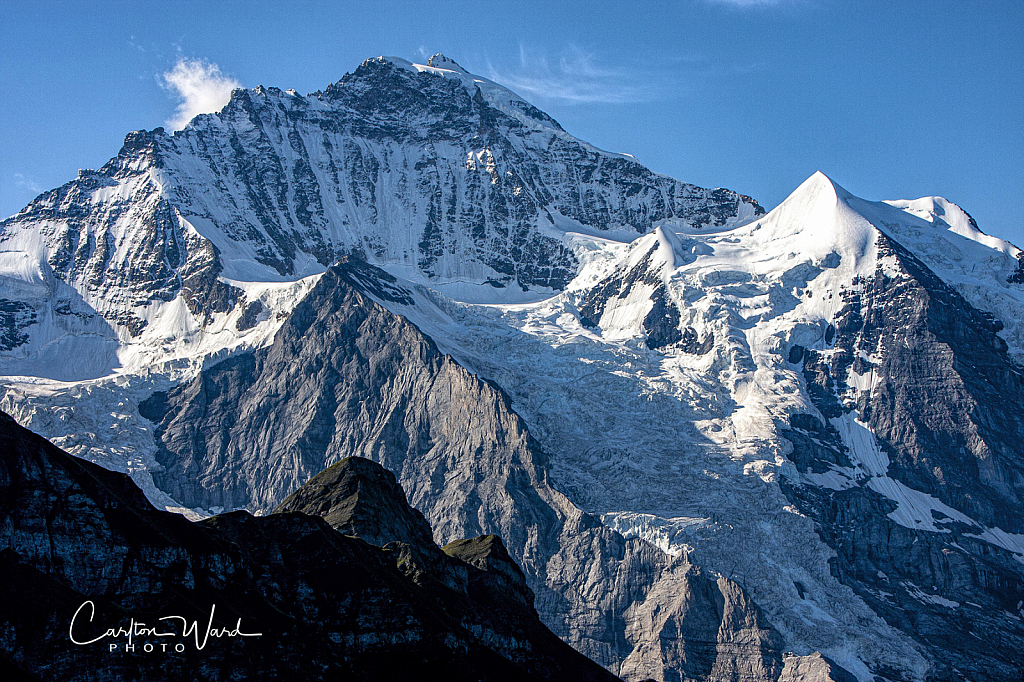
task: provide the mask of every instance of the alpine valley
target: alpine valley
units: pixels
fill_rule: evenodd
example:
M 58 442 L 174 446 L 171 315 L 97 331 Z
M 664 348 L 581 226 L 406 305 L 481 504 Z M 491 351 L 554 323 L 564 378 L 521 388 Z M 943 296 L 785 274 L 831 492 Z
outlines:
M 275 88 L 237 89 L 221 112 L 197 116 L 183 131 L 130 132 L 115 159 L 46 194 L 0 224 L 0 407 L 18 423 L 2 420 L 3 582 L 30 583 L 53 614 L 4 619 L 2 664 L 37 679 L 67 679 L 72 663 L 50 663 L 34 642 L 61 639 L 79 599 L 102 594 L 129 610 L 180 580 L 179 600 L 229 600 L 232 613 L 255 617 L 264 636 L 244 643 L 245 674 L 298 668 L 312 680 L 343 670 L 373 680 L 448 658 L 465 679 L 603 679 L 603 672 L 549 634 L 626 681 L 902 682 L 1024 680 L 1024 251 L 982 231 L 966 211 L 940 197 L 879 202 L 854 197 L 819 171 L 769 214 L 743 193 L 694 186 L 652 172 L 628 155 L 604 152 L 567 134 L 552 118 L 510 91 L 436 54 L 425 66 L 396 58 L 371 58 L 324 90 L 304 96 Z M 276 658 L 275 617 L 286 618 L 296 647 Z M 127 670 L 100 657 L 85 664 L 116 680 Z M 211 659 L 200 678 L 227 679 L 228 664 Z M 371 671 L 384 641 L 402 655 Z M 358 581 L 358 598 L 337 596 L 345 581 Z M 352 622 L 376 613 L 378 632 Z M 223 585 L 243 575 L 247 584 L 228 594 Z M 13 592 L 3 610 L 31 601 Z M 68 458 L 60 449 L 132 479 Z

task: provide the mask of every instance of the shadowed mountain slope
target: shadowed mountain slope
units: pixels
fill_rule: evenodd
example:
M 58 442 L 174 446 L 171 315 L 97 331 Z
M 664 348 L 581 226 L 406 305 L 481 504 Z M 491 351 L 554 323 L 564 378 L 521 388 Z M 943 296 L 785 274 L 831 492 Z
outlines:
M 501 585 L 518 571 L 493 537 L 466 543 L 485 547 L 485 561 L 450 558 L 434 546 L 417 548 L 441 555 L 463 579 L 462 591 L 410 579 L 402 569 L 403 555 L 396 542 L 382 548 L 334 530 L 321 518 L 293 512 L 258 518 L 239 511 L 192 523 L 177 515 L 153 509 L 129 478 L 72 457 L 0 414 L 0 512 L 5 530 L 0 555 L 0 608 L 5 626 L 0 640 L 5 666 L 43 680 L 181 680 L 322 679 L 387 680 L 399 677 L 468 680 L 610 680 L 614 677 L 567 646 L 540 624 L 535 611 L 514 592 L 495 595 L 486 585 Z M 364 486 L 359 499 L 371 505 L 377 495 L 398 514 L 415 515 L 411 509 L 400 510 L 401 493 L 388 473 L 377 467 L 372 485 Z M 472 627 L 480 622 L 479 610 L 494 603 L 508 604 L 500 614 L 515 613 L 517 618 L 501 621 L 499 632 Z M 125 633 L 102 637 L 106 628 L 127 628 L 134 633 L 130 641 Z M 192 633 L 170 615 L 199 623 Z M 492 601 L 473 602 L 477 592 Z M 519 592 L 527 588 L 518 574 Z M 214 631 L 207 641 L 207 623 Z M 485 640 L 502 648 L 499 654 Z

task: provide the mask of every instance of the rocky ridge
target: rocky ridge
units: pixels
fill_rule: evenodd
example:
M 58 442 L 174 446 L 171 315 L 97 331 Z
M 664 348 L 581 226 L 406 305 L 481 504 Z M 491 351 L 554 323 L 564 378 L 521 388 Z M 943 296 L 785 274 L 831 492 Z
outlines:
M 5 629 L 0 642 L 9 679 L 89 680 L 143 677 L 154 680 L 233 680 L 300 675 L 309 679 L 383 680 L 399 675 L 462 680 L 612 680 L 616 678 L 565 645 L 540 623 L 521 573 L 493 535 L 465 541 L 443 553 L 431 542 L 429 525 L 408 506 L 390 474 L 367 460 L 339 462 L 332 474 L 354 469 L 362 482 L 353 506 L 378 505 L 421 525 L 419 537 L 374 535 L 383 548 L 335 530 L 319 517 L 288 510 L 260 519 L 239 511 L 195 523 L 152 508 L 129 478 L 67 455 L 0 413 L 0 495 L 5 536 L 0 555 Z M 426 580 L 411 571 L 405 550 L 411 546 L 424 555 L 434 552 L 462 582 L 452 585 Z M 230 634 L 187 633 L 165 614 L 180 614 Z M 132 630 L 134 639 L 119 633 L 93 642 L 102 622 Z M 357 514 L 345 528 L 368 537 Z M 294 493 L 314 506 L 319 489 Z
M 732 581 L 706 576 L 682 557 L 672 557 L 638 539 L 628 540 L 571 504 L 547 483 L 547 455 L 533 439 L 502 391 L 466 371 L 405 319 L 395 316 L 363 292 L 368 288 L 395 301 L 411 302 L 389 274 L 355 260 L 331 267 L 282 327 L 270 348 L 226 360 L 205 370 L 196 380 L 150 398 L 140 409 L 157 424 L 165 471 L 156 480 L 186 504 L 272 507 L 298 481 L 342 457 L 356 455 L 372 459 L 393 471 L 412 502 L 433 524 L 435 539 L 450 551 L 453 538 L 497 532 L 526 574 L 545 623 L 580 651 L 628 679 L 679 674 L 706 680 L 777 679 L 783 669 L 781 640 L 746 594 Z M 317 507 L 308 507 L 298 494 L 278 508 L 314 511 L 344 529 L 355 513 L 319 495 Z M 396 527 L 422 533 L 423 524 L 401 519 Z M 327 472 L 312 478 L 310 485 L 320 485 Z
M 1008 358 L 1006 343 L 997 335 L 1002 323 L 975 308 L 884 232 L 878 235 L 879 268 L 842 295 L 845 306 L 837 313 L 830 351 L 820 352 L 794 345 L 789 359 L 801 368 L 817 415 L 792 415 L 783 434 L 795 447 L 791 457 L 801 473 L 844 472 L 830 487 L 783 482 L 787 497 L 817 521 L 822 536 L 838 554 L 833 571 L 890 622 L 932 646 L 942 664 L 935 679 L 954 679 L 968 670 L 972 679 L 1011 679 L 1020 673 L 1014 652 L 1024 644 L 1024 633 L 1014 615 L 1024 597 L 1024 578 L 1017 548 L 983 539 L 987 527 L 1020 534 L 1024 465 L 1020 444 L 1024 428 L 1015 407 L 1024 397 L 1024 369 Z M 851 462 L 849 440 L 833 424 L 850 421 L 874 435 L 876 461 Z M 903 509 L 898 495 L 921 498 L 928 516 L 920 518 Z M 884 486 L 864 474 L 884 475 Z M 986 658 L 983 671 L 975 667 L 979 656 Z
M 82 171 L 77 179 L 39 197 L 0 227 L 0 323 L 6 371 L 72 380 L 102 376 L 134 359 L 126 347 L 145 346 L 147 365 L 167 358 L 158 346 L 169 336 L 178 342 L 218 334 L 221 347 L 273 318 L 273 305 L 246 283 L 292 281 L 318 273 L 348 254 L 468 296 L 481 284 L 511 300 L 563 289 L 575 274 L 579 262 L 563 238 L 567 231 L 639 234 L 666 220 L 697 226 L 721 225 L 764 212 L 751 198 L 723 189 L 707 190 L 652 173 L 629 156 L 606 153 L 568 135 L 552 119 L 511 92 L 440 57 L 443 68 L 383 57 L 370 59 L 326 89 L 304 96 L 274 88 L 238 89 L 220 113 L 200 115 L 173 136 L 160 129 L 130 133 L 118 155 L 98 171 Z M 60 361 L 61 347 L 88 334 L 92 361 L 72 366 Z

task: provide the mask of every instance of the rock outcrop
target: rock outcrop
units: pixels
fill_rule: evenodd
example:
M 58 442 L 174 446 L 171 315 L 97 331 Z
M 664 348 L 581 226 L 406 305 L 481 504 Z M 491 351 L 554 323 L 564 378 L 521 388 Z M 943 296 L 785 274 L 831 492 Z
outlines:
M 370 460 L 355 457 L 343 459 L 318 475 L 284 501 L 274 513 L 299 512 L 321 516 L 338 531 L 382 546 L 396 558 L 397 567 L 417 584 L 429 590 L 445 613 L 483 644 L 542 679 L 564 679 L 567 675 L 595 681 L 616 679 L 571 649 L 540 622 L 525 576 L 507 552 L 499 536 L 491 535 L 453 541 L 441 549 L 433 542 L 431 529 L 423 515 L 409 506 L 393 474 Z
M 797 348 L 788 359 L 801 366 L 812 402 L 825 420 L 798 414 L 784 434 L 794 445 L 793 459 L 801 471 L 827 471 L 851 467 L 847 447 L 831 420 L 854 416 L 877 440 L 879 471 L 865 471 L 905 491 L 902 506 L 866 478 L 844 490 L 784 483 L 783 490 L 800 509 L 814 518 L 823 539 L 838 552 L 832 571 L 884 618 L 928 646 L 937 663 L 931 679 L 1003 680 L 1022 675 L 1018 653 L 1024 643 L 1018 608 L 1024 597 L 1024 577 L 1014 553 L 984 537 L 990 526 L 1021 534 L 1024 493 L 1024 423 L 1018 406 L 1024 403 L 1024 370 L 1007 356 L 1007 345 L 997 334 L 1003 325 L 991 316 L 976 309 L 891 236 L 878 234 L 879 267 L 874 275 L 854 282 L 835 320 L 830 352 L 823 353 Z M 929 517 L 908 522 L 899 507 L 917 503 Z
M 448 556 L 431 544 L 416 549 L 437 554 L 465 579 L 461 590 L 409 578 L 399 539 L 379 547 L 331 528 L 321 517 L 286 511 L 260 519 L 239 511 L 193 523 L 178 515 L 155 510 L 127 477 L 71 457 L 0 413 L 0 516 L 4 530 L 0 558 L 0 593 L 4 626 L 0 640 L 6 679 L 71 680 L 236 680 L 281 678 L 375 680 L 407 678 L 469 680 L 612 680 L 616 678 L 563 643 L 540 623 L 522 576 L 494 536 L 467 541 Z M 390 474 L 364 460 L 364 482 L 355 505 L 389 509 L 400 518 L 418 518 L 422 525 L 418 541 L 429 543 L 429 527 L 407 507 Z M 349 530 L 360 530 L 365 517 L 357 515 Z M 307 491 L 298 492 L 310 504 L 317 505 Z M 351 459 L 336 466 L 357 468 Z

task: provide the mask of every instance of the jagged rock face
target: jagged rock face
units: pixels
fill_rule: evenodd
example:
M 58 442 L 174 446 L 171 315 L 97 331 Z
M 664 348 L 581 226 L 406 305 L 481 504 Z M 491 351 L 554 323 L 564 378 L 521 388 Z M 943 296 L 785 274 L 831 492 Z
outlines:
M 485 645 L 542 679 L 564 679 L 567 675 L 595 681 L 617 679 L 564 644 L 539 621 L 527 580 L 495 534 L 453 541 L 441 549 L 433 542 L 431 529 L 421 513 L 410 507 L 393 474 L 370 460 L 356 457 L 344 459 L 328 468 L 290 496 L 274 512 L 300 511 L 324 517 L 336 530 L 384 545 L 396 558 L 398 568 L 418 584 L 432 592 L 448 615 Z
M 806 657 L 786 656 L 784 671 L 778 682 L 816 682 L 820 680 L 832 679 L 836 682 L 855 682 L 857 679 L 828 658 L 816 653 Z
M 170 302 L 180 295 L 191 312 L 201 320 L 216 312 L 224 312 L 238 302 L 243 293 L 218 279 L 222 268 L 215 245 L 180 220 L 177 208 L 164 196 L 157 145 L 161 132 L 147 133 L 130 133 L 120 153 L 99 171 L 82 171 L 78 179 L 40 196 L 21 213 L 0 223 L 0 239 L 7 252 L 17 252 L 28 238 L 48 254 L 45 262 L 28 264 L 38 270 L 38 284 L 46 285 L 54 299 L 48 312 L 56 316 L 80 315 L 83 301 L 131 336 L 137 336 L 147 324 L 139 312 L 153 302 Z M 81 300 L 62 300 L 53 278 L 71 286 Z
M 167 469 L 156 477 L 157 484 L 191 506 L 270 510 L 324 467 L 343 456 L 366 456 L 394 471 L 417 507 L 426 498 L 440 505 L 458 489 L 466 493 L 485 476 L 487 455 L 511 450 L 532 465 L 540 450 L 526 447 L 529 438 L 500 393 L 468 373 L 407 322 L 364 297 L 354 286 L 369 273 L 384 286 L 393 277 L 356 261 L 329 269 L 286 321 L 269 348 L 232 357 L 164 396 L 159 394 L 142 406 L 142 414 L 161 424 L 158 435 L 164 451 L 157 458 Z M 461 528 L 455 537 L 481 534 L 478 517 L 515 504 L 513 490 L 487 501 L 490 510 L 460 509 L 451 501 L 448 525 L 434 530 L 448 537 L 449 526 Z M 415 479 L 402 475 L 409 459 L 415 460 L 417 470 L 441 467 L 448 459 L 474 463 L 454 481 L 436 475 Z M 500 534 L 511 542 L 523 535 L 521 529 L 507 528 Z
M 451 541 L 442 548 L 445 554 L 480 570 L 471 574 L 468 588 L 478 601 L 491 604 L 487 609 L 490 612 L 507 609 L 509 605 L 534 607 L 534 596 L 528 585 L 524 574 L 508 553 L 498 536 L 494 535 L 488 535 L 475 538 Z
M 1006 343 L 996 335 L 1002 324 L 969 304 L 893 238 L 878 234 L 879 266 L 874 276 L 853 283 L 836 318 L 828 355 L 797 347 L 788 360 L 802 364 L 810 397 L 821 415 L 830 420 L 851 412 L 874 433 L 886 458 L 884 474 L 911 490 L 924 492 L 971 519 L 955 518 L 933 509 L 931 521 L 938 533 L 908 528 L 890 518 L 900 506 L 865 484 L 837 491 L 805 486 L 783 486 L 794 502 L 817 521 L 821 535 L 838 553 L 833 572 L 890 622 L 930 646 L 938 662 L 932 679 L 1008 680 L 1021 674 L 1017 652 L 1024 643 L 1024 631 L 1016 614 L 1024 594 L 1024 579 L 1011 551 L 981 541 L 985 525 L 1020 533 L 1024 467 L 1021 449 L 1024 427 L 1018 407 L 1024 400 L 1024 371 L 1008 357 Z M 794 444 L 794 460 L 803 472 L 852 466 L 837 428 L 810 415 L 795 415 L 785 436 Z M 856 390 L 861 376 L 869 390 Z
M 177 515 L 154 510 L 127 477 L 71 457 L 0 414 L 0 511 L 6 531 L 0 554 L 5 629 L 0 642 L 9 679 L 82 680 L 143 678 L 153 680 L 242 680 L 275 676 L 310 679 L 384 680 L 398 676 L 467 680 L 612 680 L 612 676 L 568 647 L 542 626 L 531 606 L 497 594 L 477 605 L 475 589 L 465 593 L 409 580 L 395 564 L 396 553 L 341 534 L 320 518 L 299 513 L 283 513 L 260 519 L 239 511 L 194 524 Z M 112 619 L 108 627 L 128 627 L 130 617 L 163 631 L 183 632 L 158 619 L 175 613 L 204 623 L 211 613 L 192 613 L 209 603 L 214 626 L 261 636 L 205 639 L 172 638 L 185 648 L 174 655 L 161 650 L 162 639 L 135 629 L 134 653 L 123 636 L 80 646 L 69 641 L 69 628 L 80 642 L 103 630 L 100 619 Z M 493 569 L 499 581 L 514 572 L 497 539 L 483 538 L 471 545 L 485 547 L 466 562 L 433 550 L 486 585 Z M 511 602 L 517 618 L 501 620 L 499 631 L 476 628 L 482 607 Z M 384 488 L 385 506 L 399 501 L 393 490 Z M 78 607 L 88 601 L 84 617 L 69 625 Z M 361 491 L 367 499 L 379 491 L 369 484 Z
M 739 587 L 724 578 L 714 581 L 686 576 L 673 584 L 672 610 L 643 613 L 631 626 L 647 641 L 634 651 L 624 668 L 651 666 L 661 661 L 666 670 L 664 680 L 702 679 L 753 680 L 774 679 L 781 673 L 777 653 L 782 647 L 781 639 Z M 678 637 L 683 645 L 667 652 L 652 643 L 647 632 L 657 633 L 661 637 Z
M 1024 368 L 1009 359 L 1005 342 L 997 334 L 1004 326 L 990 314 L 975 309 L 897 242 L 883 238 L 882 253 L 895 257 L 906 276 L 889 279 L 883 275 L 866 286 L 863 301 L 852 301 L 848 327 L 839 329 L 845 344 L 882 349 L 881 380 L 857 407 L 892 459 L 889 467 L 894 477 L 911 487 L 933 494 L 945 503 L 988 526 L 997 526 L 1011 533 L 1024 533 L 1024 517 L 1018 512 L 1024 505 L 1024 453 L 1019 446 L 1024 438 L 1024 417 L 1018 407 L 1024 403 Z M 863 375 L 872 369 L 862 365 L 853 370 Z M 865 312 L 872 317 L 862 322 Z
M 215 316 L 239 309 L 238 331 L 249 329 L 260 312 L 241 290 L 220 277 L 241 281 L 287 279 L 316 274 L 348 253 L 431 281 L 488 283 L 494 287 L 563 289 L 576 273 L 579 261 L 559 236 L 568 229 L 647 231 L 656 223 L 672 219 L 694 225 L 717 225 L 763 211 L 751 198 L 723 189 L 706 190 L 652 173 L 630 157 L 602 152 L 568 135 L 552 119 L 502 87 L 470 75 L 446 59 L 444 69 L 380 58 L 368 60 L 325 90 L 304 97 L 271 87 L 236 91 L 221 113 L 198 116 L 185 130 L 168 136 L 162 129 L 130 133 L 118 155 L 98 171 L 82 171 L 78 179 L 40 196 L 19 214 L 0 223 L 0 250 L 9 256 L 1 261 L 0 302 L 0 344 L 9 353 L 27 343 L 33 332 L 41 337 L 11 357 L 31 354 L 90 323 L 89 332 L 103 337 L 107 356 L 120 343 L 136 342 L 158 317 L 177 326 L 205 328 Z M 101 376 L 117 365 L 106 356 L 79 376 L 71 370 L 50 373 L 63 380 Z
M 433 534 L 429 524 L 420 512 L 408 504 L 404 492 L 392 473 L 374 462 L 364 458 L 347 458 L 316 475 L 288 497 L 275 509 L 275 513 L 294 511 L 322 517 L 334 528 L 347 535 L 361 538 L 371 544 L 382 546 L 393 540 L 420 547 L 434 547 Z
M 25 302 L 6 299 L 0 299 L 0 325 L 2 329 L 0 333 L 0 350 L 11 350 L 26 342 L 28 337 L 24 329 L 36 322 L 36 313 L 32 306 Z
M 325 266 L 354 250 L 373 262 L 412 265 L 429 277 L 452 278 L 486 274 L 495 284 L 563 288 L 576 272 L 576 258 L 559 241 L 537 231 L 538 225 L 556 226 L 561 218 L 597 230 L 624 228 L 644 233 L 656 222 L 678 217 L 697 225 L 719 224 L 746 211 L 757 212 L 754 201 L 725 190 L 705 190 L 655 175 L 628 157 L 603 153 L 568 136 L 551 118 L 508 92 L 456 68 L 418 70 L 407 63 L 383 58 L 370 60 L 325 90 L 304 98 L 272 88 L 238 92 L 220 115 L 200 117 L 165 148 L 169 173 L 181 185 L 192 187 L 209 173 L 248 202 L 223 220 L 223 201 L 195 194 L 178 198 L 184 214 L 212 221 L 236 239 L 253 240 L 257 260 L 286 275 L 296 271 L 296 254 L 305 251 Z M 178 164 L 170 159 L 183 154 L 200 164 Z
M 367 298 L 357 287 L 368 287 L 396 298 L 402 296 L 387 273 L 354 261 L 330 268 L 265 351 L 230 359 L 208 369 L 193 382 L 149 399 L 142 411 L 157 422 L 166 473 L 161 482 L 189 504 L 231 504 L 265 508 L 283 498 L 304 472 L 312 473 L 343 454 L 365 456 L 392 469 L 413 503 L 434 524 L 434 536 L 439 542 L 488 533 L 499 534 L 528 577 L 540 614 L 553 631 L 586 655 L 631 679 L 680 675 L 709 680 L 776 679 L 783 669 L 779 637 L 733 582 L 712 580 L 680 557 L 674 558 L 638 539 L 627 540 L 577 509 L 547 484 L 546 458 L 502 392 L 463 369 L 410 324 Z M 351 494 L 335 503 L 327 491 L 315 507 L 306 506 L 301 491 L 284 504 L 321 513 L 345 527 L 360 515 L 349 509 Z M 337 481 L 340 490 L 352 491 L 353 479 L 344 484 L 330 469 L 309 481 L 312 491 Z M 456 543 L 445 550 L 476 564 L 474 547 Z M 701 632 L 701 654 L 694 654 L 686 633 Z M 399 519 L 398 527 L 417 524 Z

